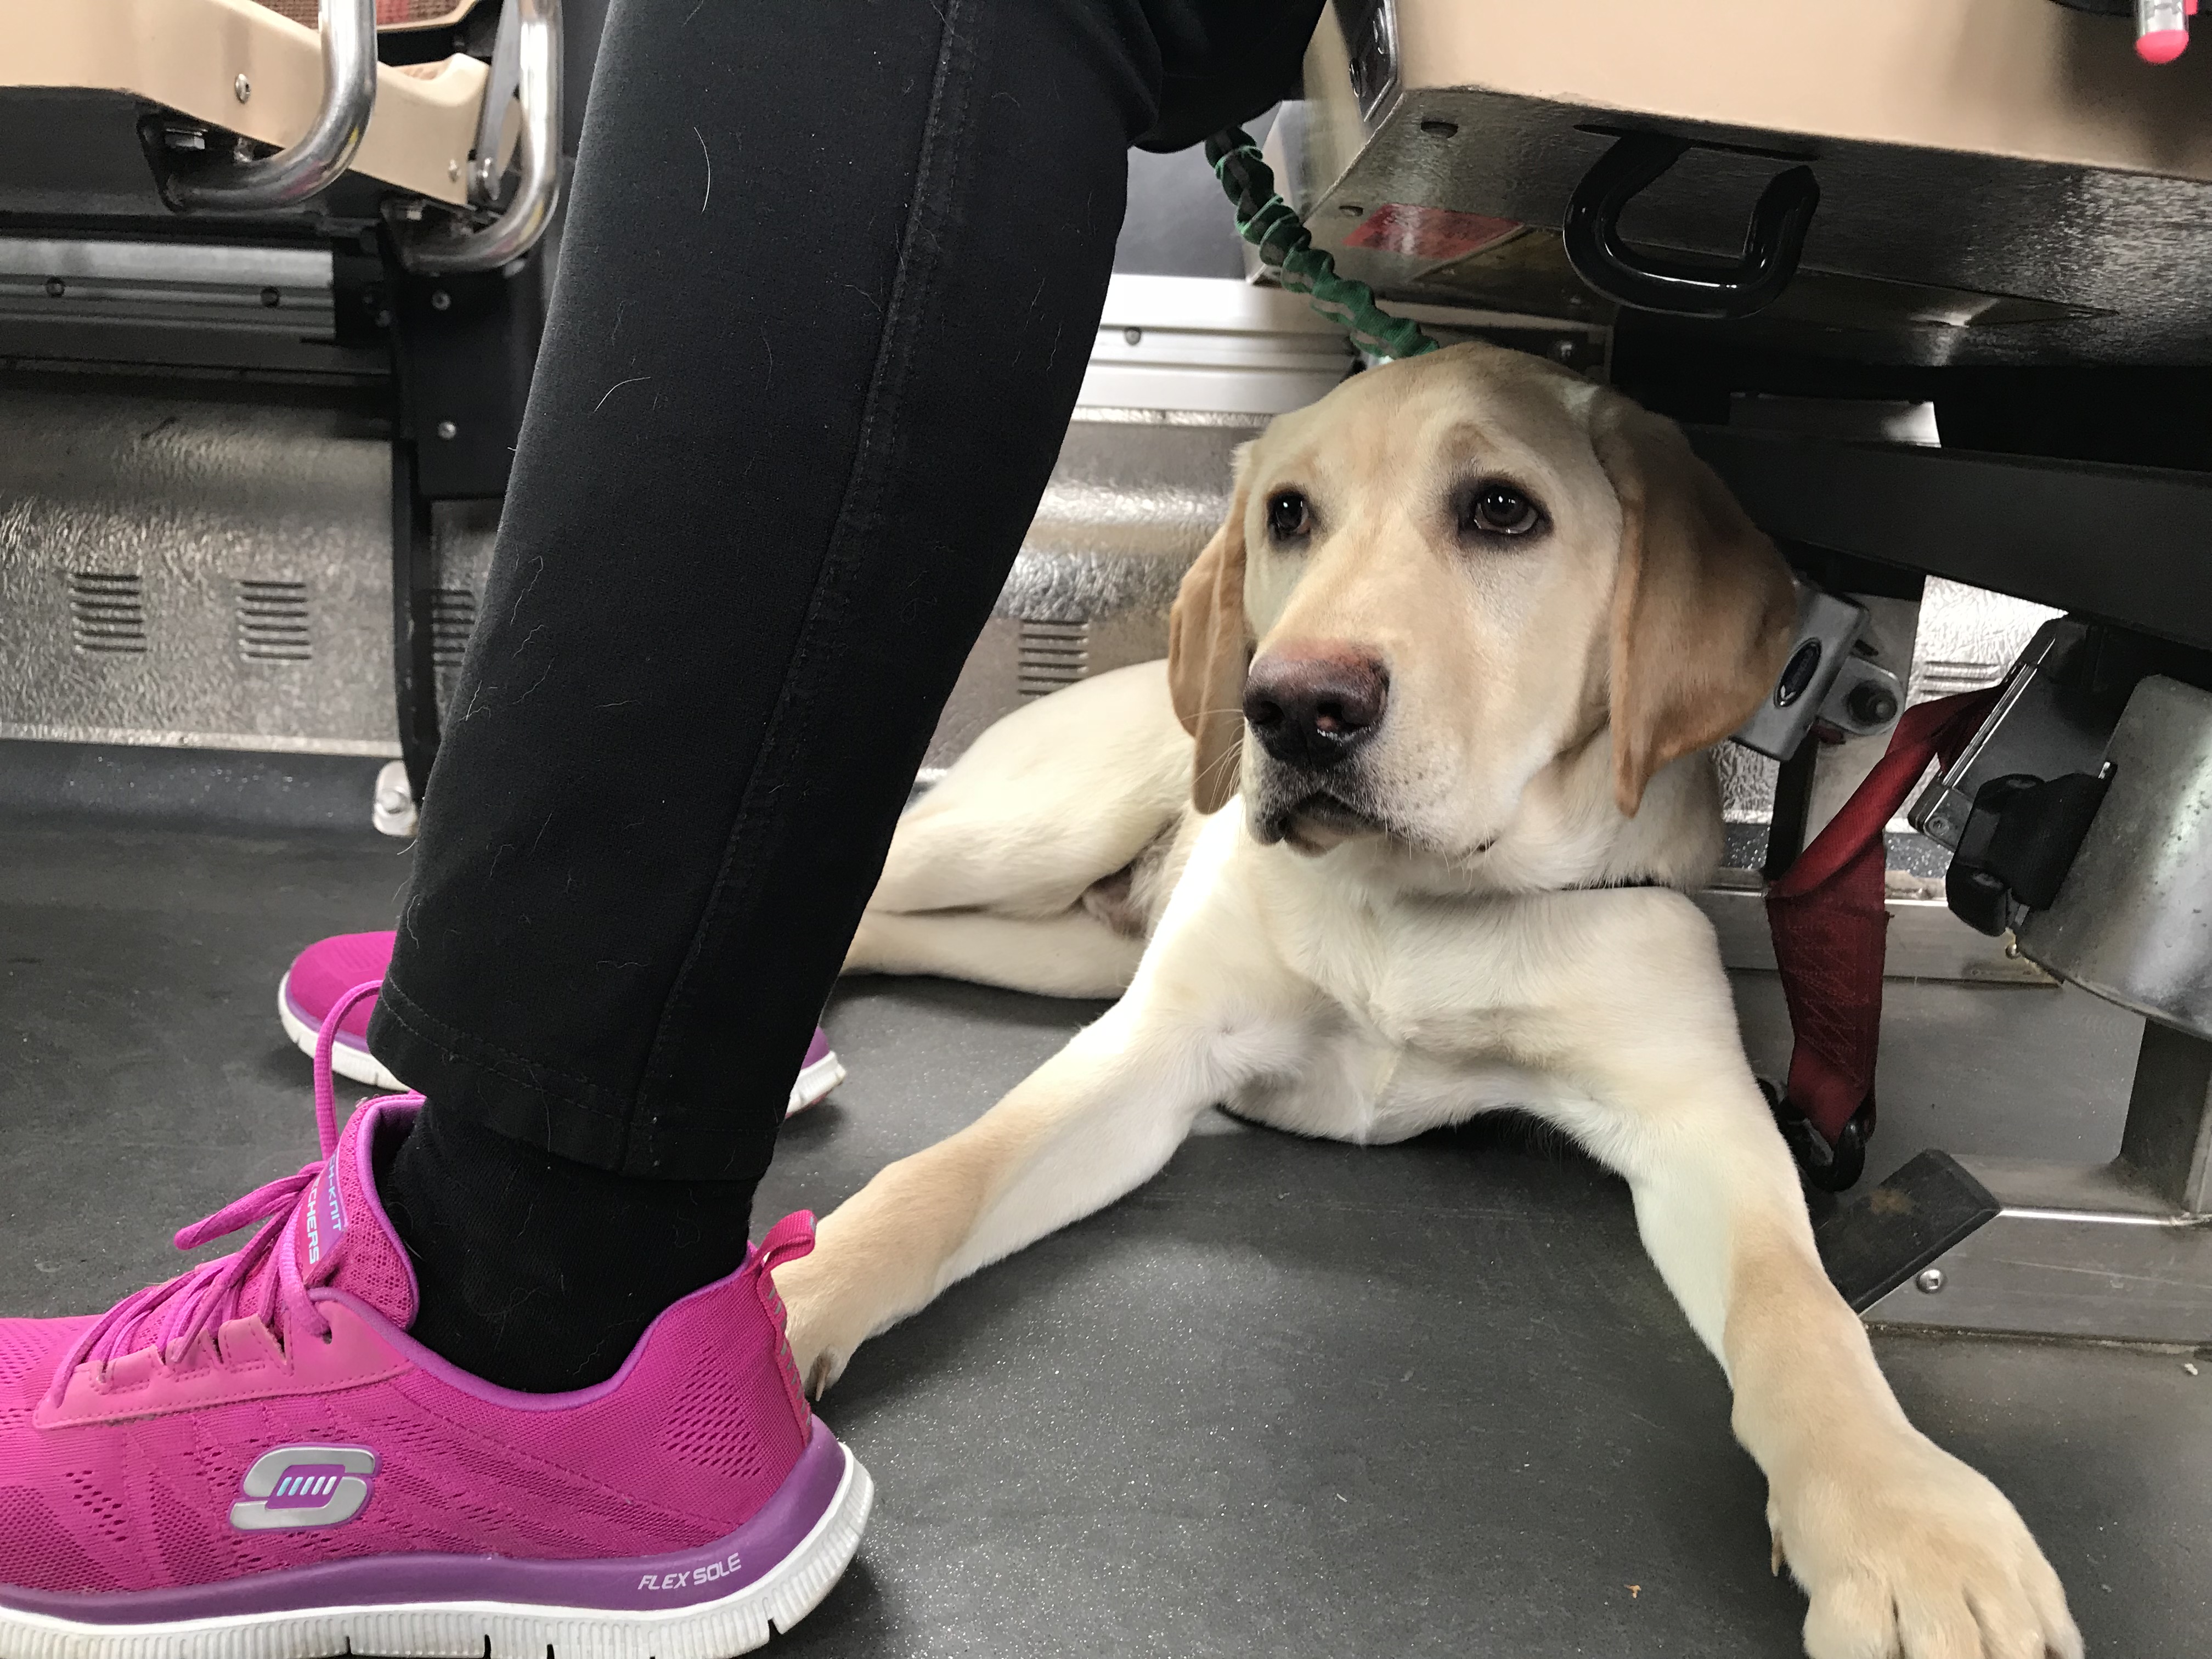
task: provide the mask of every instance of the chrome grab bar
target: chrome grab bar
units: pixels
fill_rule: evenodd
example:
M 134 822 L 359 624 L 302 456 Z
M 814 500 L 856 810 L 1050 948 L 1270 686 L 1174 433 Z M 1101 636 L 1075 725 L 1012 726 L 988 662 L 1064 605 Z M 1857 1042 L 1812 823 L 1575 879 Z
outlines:
M 330 186 L 349 167 L 367 131 L 377 91 L 377 59 L 374 0 L 319 0 L 319 26 L 323 69 L 323 96 L 315 117 L 306 132 L 290 146 L 265 158 L 243 161 L 225 158 L 174 161 L 162 186 L 168 204 L 180 212 L 257 212 L 295 207 Z
M 408 209 L 426 216 L 396 218 L 393 227 L 402 264 L 416 275 L 437 275 L 495 270 L 527 252 L 545 232 L 559 198 L 561 155 L 561 0 L 507 0 L 514 24 L 514 84 L 522 106 L 519 148 L 520 176 L 511 202 L 491 222 L 471 228 L 463 216 L 412 203 Z M 497 138 L 504 126 L 504 99 L 491 106 L 504 77 L 495 70 L 480 130 L 479 149 L 471 194 L 488 193 L 495 177 Z M 508 16 L 501 16 L 501 47 L 508 38 Z

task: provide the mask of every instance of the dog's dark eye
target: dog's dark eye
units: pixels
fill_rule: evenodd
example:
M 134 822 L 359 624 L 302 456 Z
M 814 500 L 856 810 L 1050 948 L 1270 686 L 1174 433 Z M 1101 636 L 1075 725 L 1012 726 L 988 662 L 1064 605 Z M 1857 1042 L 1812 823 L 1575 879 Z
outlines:
M 1484 480 L 1466 488 L 1459 496 L 1457 517 L 1462 532 L 1498 537 L 1517 538 L 1526 536 L 1543 526 L 1546 518 L 1540 506 L 1516 486 L 1498 480 Z
M 1301 492 L 1292 489 L 1277 492 L 1269 498 L 1267 507 L 1268 529 L 1273 538 L 1279 541 L 1292 541 L 1310 536 L 1312 526 L 1311 514 L 1307 497 Z

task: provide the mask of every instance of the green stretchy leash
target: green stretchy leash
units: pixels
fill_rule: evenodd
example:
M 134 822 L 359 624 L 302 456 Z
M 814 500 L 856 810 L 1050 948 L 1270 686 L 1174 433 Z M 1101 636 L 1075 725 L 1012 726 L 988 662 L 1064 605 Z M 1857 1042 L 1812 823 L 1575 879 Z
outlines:
M 1307 295 L 1315 309 L 1346 327 L 1355 343 L 1373 356 L 1388 359 L 1409 357 L 1437 349 L 1440 344 L 1411 320 L 1393 317 L 1380 309 L 1369 286 L 1338 273 L 1329 252 L 1314 247 L 1297 214 L 1275 191 L 1273 176 L 1254 139 L 1242 129 L 1231 127 L 1206 141 L 1205 155 L 1234 206 L 1237 232 L 1257 249 L 1262 261 L 1286 289 Z

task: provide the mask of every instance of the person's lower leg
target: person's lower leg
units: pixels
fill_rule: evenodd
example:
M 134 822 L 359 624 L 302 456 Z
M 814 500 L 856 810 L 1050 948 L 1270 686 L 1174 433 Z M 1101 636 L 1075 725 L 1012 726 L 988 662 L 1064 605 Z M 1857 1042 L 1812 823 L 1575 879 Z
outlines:
M 698 8 L 684 0 L 618 0 L 601 50 L 552 310 L 485 602 L 425 802 L 410 891 L 371 1045 L 430 1103 L 383 1178 L 421 1280 L 420 1340 L 491 1381 L 545 1390 L 607 1376 L 659 1308 L 742 1261 L 750 1194 L 769 1159 L 788 1088 L 944 699 L 998 590 L 1047 477 L 1089 353 L 1120 216 L 1127 143 L 1148 123 L 1160 70 L 1141 6 L 1109 0 L 906 0 Z
M 411 1334 L 464 1370 L 514 1389 L 547 1393 L 584 1386 L 613 1373 L 652 1320 L 674 1300 L 740 1267 L 746 1252 L 750 1186 L 732 1181 L 639 1181 L 560 1157 L 482 1127 L 464 1115 L 426 1109 L 379 1172 L 379 1188 L 387 1212 L 414 1259 L 420 1300 Z

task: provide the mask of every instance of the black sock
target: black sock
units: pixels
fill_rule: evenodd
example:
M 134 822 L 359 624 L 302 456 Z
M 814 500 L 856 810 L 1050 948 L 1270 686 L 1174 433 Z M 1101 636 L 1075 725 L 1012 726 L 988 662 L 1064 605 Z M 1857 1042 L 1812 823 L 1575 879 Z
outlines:
M 614 1374 L 651 1321 L 673 1301 L 737 1269 L 745 1255 L 751 1191 L 744 1183 L 628 1179 L 553 1156 L 427 1105 L 407 1135 L 378 1159 L 379 1195 L 416 1267 L 421 1303 L 410 1334 L 447 1360 L 496 1385 L 533 1392 L 557 1392 L 591 1385 Z

